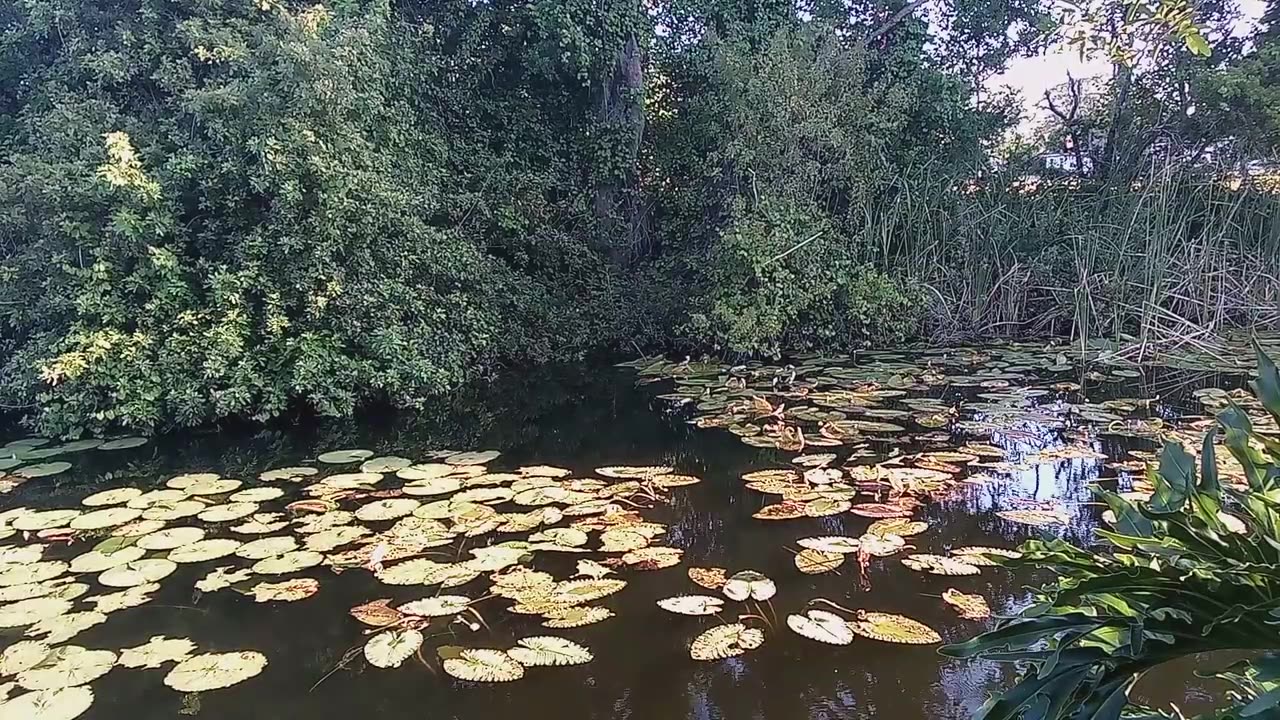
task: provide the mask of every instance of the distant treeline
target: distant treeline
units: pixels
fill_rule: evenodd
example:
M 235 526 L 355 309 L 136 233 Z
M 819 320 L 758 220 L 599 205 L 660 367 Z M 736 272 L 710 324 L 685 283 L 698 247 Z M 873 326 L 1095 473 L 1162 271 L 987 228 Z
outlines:
M 1223 35 L 1236 9 L 1231 0 L 1196 4 L 1196 18 L 1214 52 L 1173 34 L 1140 64 L 1117 55 L 1115 78 L 1093 93 L 1067 87 L 1054 96 L 1058 118 L 1038 145 L 1006 141 L 1025 101 L 984 87 L 1012 58 L 1043 51 L 1060 19 L 1040 0 L 843 1 L 713 0 L 650 3 L 583 0 L 299 3 L 270 0 L 31 0 L 0 6 L 0 405 L 46 432 L 68 434 L 115 428 L 148 431 L 235 417 L 265 419 L 300 410 L 344 416 L 370 400 L 418 407 L 489 368 L 581 357 L 603 349 L 747 354 L 884 345 L 910 337 L 954 338 L 1037 333 L 1127 333 L 1153 340 L 1203 328 L 1273 321 L 1277 305 L 1277 195 L 1212 181 L 1218 171 L 1271 157 L 1280 138 L 1280 29 L 1269 23 L 1247 43 Z M 1067 143 L 1092 155 L 1077 187 L 1023 192 L 1009 189 Z

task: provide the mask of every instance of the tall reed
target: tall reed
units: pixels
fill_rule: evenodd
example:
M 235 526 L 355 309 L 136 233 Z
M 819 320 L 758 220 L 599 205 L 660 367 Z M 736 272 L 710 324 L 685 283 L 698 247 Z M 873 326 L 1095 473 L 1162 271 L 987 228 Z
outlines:
M 862 210 L 868 259 L 927 289 L 932 302 L 928 329 L 936 341 L 977 337 L 1069 334 L 1077 338 L 1106 337 L 1125 342 L 1134 354 L 1173 344 L 1218 345 L 1222 332 L 1239 327 L 1280 327 L 1280 193 L 1250 183 L 1235 187 L 1219 174 L 1189 171 L 1172 165 L 1154 168 L 1129 186 L 1064 180 L 1031 182 L 1009 175 L 989 177 L 980 182 L 947 180 L 930 176 L 927 169 L 903 178 L 881 201 Z

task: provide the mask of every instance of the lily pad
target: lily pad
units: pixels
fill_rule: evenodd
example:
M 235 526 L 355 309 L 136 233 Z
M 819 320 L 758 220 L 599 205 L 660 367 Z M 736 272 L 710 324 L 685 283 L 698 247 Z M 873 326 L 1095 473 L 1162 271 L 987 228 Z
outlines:
M 258 561 L 252 567 L 253 572 L 259 574 L 285 574 L 316 566 L 323 562 L 324 556 L 317 552 L 305 550 L 298 550 Z
M 86 598 L 86 602 L 94 603 L 95 612 L 106 614 L 142 605 L 153 600 L 151 593 L 157 592 L 161 587 L 159 583 L 150 583 L 129 588 L 117 592 Z
M 914 521 L 904 518 L 888 518 L 875 521 L 867 528 L 867 534 L 883 536 L 891 534 L 905 538 L 925 532 L 929 527 L 929 523 L 922 521 Z
M 158 668 L 169 662 L 179 662 L 190 656 L 196 649 L 195 643 L 186 638 L 168 638 L 162 635 L 151 636 L 147 644 L 122 650 L 118 661 L 122 667 L 135 668 Z
M 981 595 L 963 593 L 953 588 L 948 588 L 942 595 L 942 599 L 955 610 L 961 618 L 973 620 L 981 620 L 989 618 L 991 614 L 989 605 Z
M 364 655 L 370 664 L 380 668 L 391 668 L 398 667 L 421 647 L 424 638 L 421 632 L 412 628 L 386 630 L 373 636 L 364 646 Z
M 716 567 L 688 567 L 687 574 L 691 581 L 704 588 L 718 591 L 722 589 L 728 578 L 727 572 L 724 568 Z
M 97 446 L 97 450 L 108 451 L 131 449 L 143 446 L 149 442 L 148 438 L 137 436 L 119 438 L 104 442 Z
M 253 577 L 253 573 L 248 569 L 237 569 L 233 570 L 232 566 L 220 566 L 195 583 L 195 587 L 202 592 L 212 592 L 223 589 L 235 584 L 247 581 Z
M 205 496 L 220 495 L 233 492 L 243 485 L 242 481 L 228 478 L 205 479 L 194 483 L 185 488 L 186 494 L 192 496 Z
M 72 720 L 82 715 L 93 703 L 94 695 L 90 687 L 76 686 L 30 692 L 0 703 L 0 720 Z
M 938 575 L 953 576 L 968 576 L 981 574 L 980 568 L 956 558 L 930 554 L 912 554 L 902 559 L 902 564 L 912 570 Z
M 825 553 L 849 554 L 858 552 L 860 547 L 859 539 L 843 536 L 819 536 L 821 537 L 802 538 L 796 541 L 801 547 Z
M 849 626 L 854 633 L 879 641 L 904 644 L 932 644 L 941 642 L 941 638 L 936 631 L 917 621 L 901 615 L 875 612 L 860 612 L 857 620 L 850 622 Z
M 98 582 L 105 586 L 126 588 L 156 582 L 173 573 L 177 568 L 177 563 L 167 559 L 154 558 L 134 561 L 108 570 L 98 576 Z
M 205 472 L 198 473 L 188 473 L 176 476 L 166 481 L 166 487 L 173 489 L 183 490 L 201 482 L 212 482 L 221 478 L 217 473 Z
M 844 563 L 845 558 L 844 554 L 836 552 L 828 552 L 809 548 L 805 548 L 794 556 L 794 564 L 799 571 L 805 574 L 820 574 L 835 571 Z
M 267 658 L 260 653 L 252 651 L 209 653 L 191 656 L 178 663 L 164 678 L 165 685 L 181 692 L 200 692 L 228 687 L 236 684 L 260 674 L 267 664 Z
M 552 636 L 535 636 L 519 640 L 516 647 L 506 652 L 509 656 L 524 666 L 563 666 L 584 664 L 591 661 L 593 657 L 589 650 L 583 646 L 563 638 Z
M 81 510 L 63 509 L 55 509 L 42 511 L 30 512 L 17 518 L 11 523 L 11 527 L 17 530 L 33 532 L 49 529 L 66 527 L 75 518 L 81 514 Z
M 854 640 L 854 633 L 845 620 L 834 613 L 821 610 L 809 610 L 802 614 L 792 614 L 787 617 L 787 626 L 801 636 L 820 642 L 835 645 L 848 645 Z
M 141 559 L 146 553 L 145 549 L 135 546 L 121 548 L 113 553 L 105 553 L 95 550 L 87 552 L 72 559 L 69 568 L 71 573 L 99 573 L 118 566 Z
M 51 646 L 43 641 L 27 640 L 21 640 L 7 647 L 0 655 L 0 676 L 14 675 L 38 666 L 51 653 Z
M 440 595 L 432 597 L 425 598 L 400 605 L 396 610 L 403 614 L 425 617 L 442 617 L 454 615 L 466 609 L 471 602 L 469 597 L 458 595 Z
M 107 490 L 92 494 L 81 501 L 82 505 L 93 507 L 116 505 L 121 505 L 143 494 L 141 489 L 129 487 Z
M 31 563 L 11 563 L 0 566 L 0 587 L 5 587 L 21 584 L 44 582 L 60 576 L 67 572 L 69 568 L 68 562 L 54 560 L 48 560 Z
M 488 463 L 500 456 L 500 451 L 489 450 L 489 451 L 464 452 L 456 453 L 444 458 L 445 464 L 462 466 L 483 465 Z
M 393 498 L 373 502 L 363 506 L 356 510 L 355 517 L 363 522 L 375 522 L 396 519 L 411 514 L 421 505 L 419 501 L 407 498 Z
M 73 605 L 70 600 L 51 597 L 38 597 L 23 600 L 0 607 L 0 628 L 11 628 L 32 625 L 46 619 L 59 616 L 69 611 Z
M 259 480 L 266 482 L 274 482 L 285 481 L 298 482 L 308 477 L 316 475 L 319 471 L 315 468 L 303 466 L 294 466 L 275 469 L 263 472 L 259 476 Z
M 215 539 L 206 539 L 174 549 L 167 556 L 168 560 L 177 563 L 196 563 L 221 558 L 232 554 L 244 544 L 240 541 L 228 538 L 219 538 Z
M 24 466 L 17 469 L 12 472 L 13 475 L 25 479 L 32 479 L 60 474 L 68 470 L 72 467 L 71 463 L 63 461 L 44 463 Z
M 1058 510 L 1008 510 L 995 513 L 998 517 L 1016 523 L 1037 526 L 1043 526 L 1065 524 L 1070 523 L 1070 518 L 1064 511 Z
M 109 672 L 116 664 L 117 656 L 114 652 L 107 650 L 90 650 L 77 646 L 66 646 L 53 649 L 40 665 L 17 674 L 17 683 L 28 690 L 54 690 L 87 684 Z
M 318 580 L 311 578 L 299 578 L 278 583 L 258 583 L 249 590 L 255 601 L 260 603 L 269 602 L 292 602 L 302 600 L 312 596 L 318 592 L 320 586 Z
M 238 557 L 255 560 L 265 559 L 296 550 L 298 546 L 297 540 L 293 536 L 285 535 L 260 538 L 239 546 L 233 553 Z
M 143 511 L 125 507 L 114 507 L 88 512 L 71 519 L 68 525 L 73 530 L 98 530 L 121 525 L 132 521 L 140 517 Z
M 722 592 L 730 599 L 736 601 L 744 601 L 749 598 L 758 601 L 765 601 L 773 597 L 777 591 L 776 584 L 766 576 L 758 572 L 750 570 L 743 570 L 729 577 L 722 588 Z
M 595 472 L 602 477 L 621 479 L 647 479 L 662 475 L 669 475 L 675 472 L 674 468 L 670 466 L 608 466 L 596 468 Z
M 52 645 L 60 644 L 69 640 L 85 630 L 106 622 L 107 618 L 105 614 L 95 611 L 83 611 L 64 614 L 43 620 L 27 629 L 25 634 L 29 636 L 44 636 L 44 640 Z
M 318 462 L 326 464 L 344 464 L 361 462 L 374 456 L 373 451 L 362 449 L 347 449 L 325 452 L 317 457 Z
M 184 526 L 158 530 L 139 538 L 135 544 L 140 548 L 150 551 L 165 551 L 193 544 L 204 539 L 205 532 L 202 528 Z
M 462 650 L 442 660 L 442 669 L 448 674 L 459 679 L 477 682 L 507 682 L 517 680 L 524 676 L 524 667 L 504 651 L 484 648 L 462 649 Z
M 613 612 L 607 608 L 599 606 L 575 606 L 571 607 L 550 610 L 542 615 L 546 619 L 543 623 L 544 627 L 559 629 L 575 628 L 597 623 L 614 616 Z
M 749 628 L 740 622 L 713 627 L 697 636 L 689 647 L 692 659 L 702 661 L 720 660 L 741 655 L 762 645 L 765 638 L 763 632 L 756 628 Z
M 242 503 L 259 503 L 266 502 L 280 498 L 285 494 L 283 489 L 276 487 L 256 487 L 238 491 L 232 494 L 227 499 L 230 504 Z
M 696 616 L 704 616 L 716 614 L 722 610 L 725 601 L 717 597 L 698 595 L 681 595 L 663 599 L 657 601 L 657 605 L 664 610 L 677 614 Z

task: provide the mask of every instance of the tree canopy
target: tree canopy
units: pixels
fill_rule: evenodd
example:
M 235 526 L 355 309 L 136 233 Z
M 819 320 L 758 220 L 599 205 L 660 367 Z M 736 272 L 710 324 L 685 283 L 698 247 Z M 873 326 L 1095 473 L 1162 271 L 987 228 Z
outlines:
M 684 0 L 665 2 L 339 0 L 330 4 L 269 0 L 32 0 L 0 7 L 0 402 L 47 432 L 72 434 L 115 426 L 147 430 L 232 417 L 273 418 L 300 408 L 340 416 L 370 402 L 417 406 L 492 367 L 636 347 L 748 353 L 859 346 L 916 336 L 937 326 L 935 299 L 953 292 L 946 279 L 970 243 L 961 232 L 929 278 L 917 259 L 936 250 L 936 223 L 977 216 L 975 184 L 994 189 L 994 149 L 1019 115 L 1017 99 L 984 86 L 1012 57 L 1040 51 L 1060 29 L 1050 7 L 1035 0 L 858 1 Z M 1224 46 L 1207 60 L 1197 42 L 1172 43 L 1173 74 L 1138 73 L 1123 107 L 1124 138 L 1164 134 L 1275 149 L 1277 42 L 1273 22 L 1246 47 Z M 1205 122 L 1168 121 L 1171 95 L 1221 93 L 1198 103 Z M 1158 27 L 1160 37 L 1190 38 L 1182 15 Z M 1250 120 L 1227 128 L 1211 119 L 1229 114 Z M 1034 228 L 1010 221 L 1024 246 Z M 1222 3 L 1210 20 L 1235 11 Z M 975 329 L 985 311 L 969 309 Z

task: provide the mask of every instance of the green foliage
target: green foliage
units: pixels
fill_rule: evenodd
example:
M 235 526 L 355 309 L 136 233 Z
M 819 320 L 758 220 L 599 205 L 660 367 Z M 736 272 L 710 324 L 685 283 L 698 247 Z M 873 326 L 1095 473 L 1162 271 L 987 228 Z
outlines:
M 962 86 L 932 68 L 885 65 L 819 22 L 805 28 L 780 30 L 767 39 L 734 37 L 710 41 L 685 56 L 667 97 L 677 101 L 671 113 L 658 114 L 656 174 L 674 179 L 677 192 L 659 192 L 662 219 L 675 230 L 666 250 L 683 254 L 691 300 L 679 333 L 692 340 L 707 340 L 732 351 L 773 353 L 799 348 L 843 349 L 897 340 L 918 330 L 922 294 L 875 266 L 878 250 L 869 240 L 875 209 L 892 197 L 904 168 L 930 155 L 937 162 L 966 167 L 977 156 L 982 124 L 999 120 L 964 107 L 968 97 Z M 919 142 L 921 137 L 932 138 L 928 149 Z
M 1040 590 L 1038 602 L 1021 615 L 967 642 L 946 647 L 943 654 L 1019 664 L 1025 670 L 1017 684 L 982 708 L 980 718 L 1083 718 L 1107 720 L 1138 711 L 1145 717 L 1172 717 L 1160 711 L 1128 708 L 1128 691 L 1141 675 L 1173 659 L 1218 650 L 1268 651 L 1280 647 L 1280 442 L 1254 432 L 1247 414 L 1233 406 L 1219 417 L 1231 452 L 1244 468 L 1244 486 L 1223 482 L 1218 476 L 1214 432 L 1205 437 L 1200 464 L 1178 444 L 1165 445 L 1157 472 L 1148 473 L 1157 490 L 1149 504 L 1134 504 L 1111 492 L 1100 492 L 1115 517 L 1114 530 L 1099 532 L 1107 546 L 1095 550 L 1077 548 L 1059 540 L 1027 542 L 1023 562 L 1049 571 L 1059 579 Z M 1280 656 L 1274 652 L 1250 657 L 1226 670 L 1224 677 L 1236 686 L 1230 695 L 1232 706 L 1207 716 L 1217 718 L 1280 718 Z M 1280 373 L 1259 348 L 1259 378 L 1253 387 L 1266 409 L 1280 419 Z M 1227 516 L 1244 531 L 1226 523 Z
M 849 348 L 900 340 L 914 330 L 923 299 L 849 254 L 850 241 L 815 207 L 765 200 L 752 210 L 740 210 L 709 250 L 707 310 L 693 313 L 688 330 L 694 336 L 709 337 L 722 347 L 737 352 L 779 354 L 785 349 Z
M 179 7 L 140 0 L 108 10 L 73 2 L 53 35 L 44 4 L 25 5 L 3 49 L 6 59 L 28 63 L 21 94 L 4 109 L 17 129 L 0 174 L 0 233 L 6 249 L 0 270 L 0 320 L 4 325 L 2 392 L 10 404 L 38 407 L 40 430 L 72 434 L 115 425 L 144 430 L 234 416 L 269 419 L 299 402 L 324 414 L 342 415 L 373 399 L 414 406 L 474 375 L 477 366 L 500 357 L 546 358 L 572 341 L 596 343 L 608 330 L 584 339 L 581 301 L 614 293 L 598 280 L 603 262 L 584 252 L 584 240 L 525 243 L 547 202 L 544 187 L 523 188 L 517 179 L 468 193 L 469 175 L 450 172 L 465 159 L 474 173 L 503 172 L 511 157 L 474 144 L 453 155 L 441 126 L 465 126 L 474 104 L 455 94 L 437 107 L 422 105 L 423 86 L 441 87 L 451 71 L 431 28 L 403 22 L 377 2 L 338 15 L 324 8 L 186 3 Z M 546 176 L 548 164 L 527 156 L 520 161 Z M 505 330 L 518 317 L 519 334 Z
M 1146 53 L 1158 48 L 1170 39 L 1180 43 L 1193 55 L 1209 57 L 1212 53 L 1210 43 L 1196 16 L 1196 5 L 1185 0 L 1070 0 L 1061 4 L 1059 21 L 1063 27 L 1067 44 L 1083 55 L 1097 53 L 1106 55 L 1118 63 L 1133 65 Z
M 797 4 L 780 0 L 420 1 L 186 0 L 31 0 L 0 5 L 0 402 L 44 433 L 149 431 L 239 417 L 263 420 L 302 410 L 342 416 L 373 403 L 420 407 L 494 367 L 579 357 L 599 350 L 715 350 L 768 353 L 876 345 L 937 328 L 1018 329 L 1062 298 L 1004 302 L 1006 286 L 1058 288 L 1061 264 L 1078 255 L 1077 237 L 1111 236 L 1119 218 L 1144 217 L 1110 195 L 1024 207 L 1020 194 L 994 190 L 987 151 L 1016 119 L 1016 99 L 980 89 L 1009 59 L 1044 45 L 1049 7 L 1038 0 L 943 0 L 928 9 L 873 0 Z M 1135 91 L 1142 137 L 1165 136 L 1163 110 L 1188 76 L 1197 90 L 1218 80 L 1219 68 L 1193 56 L 1199 75 L 1169 73 Z M 1222 138 L 1217 121 L 1243 108 L 1265 128 L 1268 76 L 1240 68 L 1229 80 L 1227 109 L 1204 112 L 1197 139 Z M 1128 249 L 1104 284 L 1118 289 L 1113 307 L 1160 305 L 1140 300 Z M 1231 0 L 1212 0 L 1196 16 L 1226 17 Z M 1265 223 L 1234 219 L 1253 237 L 1270 233 Z M 1102 218 L 1079 226 L 1060 222 L 1063 215 Z M 1215 43 L 1214 63 L 1239 59 Z

